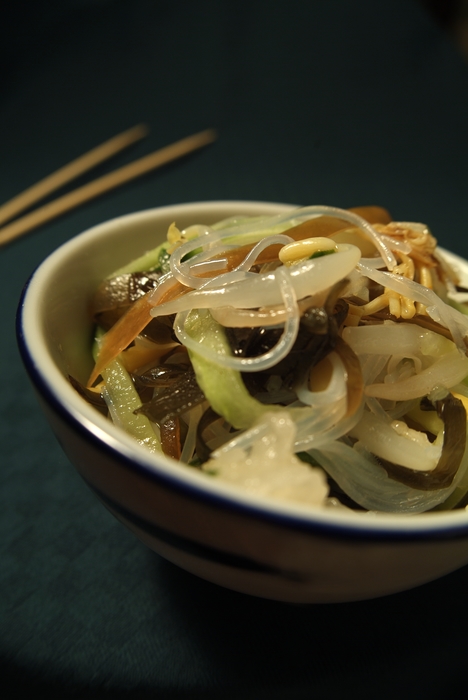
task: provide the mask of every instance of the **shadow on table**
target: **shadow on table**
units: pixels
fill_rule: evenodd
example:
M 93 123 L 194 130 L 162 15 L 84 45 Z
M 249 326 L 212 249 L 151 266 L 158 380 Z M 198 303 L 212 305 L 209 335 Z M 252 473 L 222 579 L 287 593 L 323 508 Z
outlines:
M 370 601 L 333 605 L 293 605 L 255 598 L 227 590 L 201 580 L 148 552 L 147 573 L 154 581 L 154 602 L 163 602 L 178 638 L 160 641 L 191 652 L 174 659 L 171 676 L 180 689 L 167 689 L 154 676 L 150 685 L 136 685 L 124 690 L 114 685 L 91 687 L 77 684 L 66 678 L 46 679 L 40 671 L 34 676 L 11 663 L 0 663 L 0 676 L 7 700 L 43 694 L 50 700 L 80 698 L 91 700 L 120 700 L 160 698 L 171 700 L 272 700 L 333 699 L 354 688 L 362 699 L 392 700 L 396 697 L 424 697 L 434 699 L 452 697 L 465 686 L 465 633 L 467 618 L 465 601 L 468 582 L 468 567 L 441 580 L 404 593 Z M 184 662 L 200 670 L 193 685 L 182 678 Z M 152 633 L 160 634 L 156 617 Z
M 280 698 L 297 699 L 315 697 L 322 699 L 335 698 L 354 687 L 362 698 L 392 699 L 399 697 L 417 697 L 444 698 L 465 687 L 464 670 L 464 633 L 467 617 L 465 603 L 468 580 L 468 567 L 438 581 L 410 591 L 370 601 L 329 605 L 293 605 L 255 598 L 227 590 L 201 580 L 165 562 L 159 569 L 159 583 L 163 577 L 167 590 L 174 599 L 174 608 L 184 620 L 185 626 L 198 641 L 201 658 L 210 658 L 214 674 L 225 690 L 218 695 L 223 698 Z

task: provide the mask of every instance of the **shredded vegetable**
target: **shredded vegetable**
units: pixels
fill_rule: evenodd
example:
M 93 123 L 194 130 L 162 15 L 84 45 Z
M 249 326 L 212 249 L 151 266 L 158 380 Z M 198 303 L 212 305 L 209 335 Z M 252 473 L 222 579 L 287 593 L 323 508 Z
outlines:
M 107 406 L 110 418 L 150 448 L 200 470 L 209 478 L 221 479 L 258 495 L 322 507 L 352 508 L 359 512 L 421 513 L 435 509 L 464 507 L 468 501 L 468 453 L 466 435 L 468 318 L 463 302 L 456 298 L 457 277 L 437 247 L 437 242 L 425 224 L 393 221 L 386 210 L 374 207 L 349 210 L 313 205 L 277 216 L 225 220 L 209 226 L 200 221 L 181 231 L 176 222 L 169 227 L 167 240 L 101 282 L 93 303 L 93 317 L 100 334 L 95 366 L 86 388 L 71 378 L 73 385 L 101 411 Z

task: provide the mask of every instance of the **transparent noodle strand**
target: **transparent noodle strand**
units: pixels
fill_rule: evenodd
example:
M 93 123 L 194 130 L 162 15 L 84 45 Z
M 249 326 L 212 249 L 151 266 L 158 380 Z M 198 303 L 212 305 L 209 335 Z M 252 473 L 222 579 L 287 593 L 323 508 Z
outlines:
M 297 336 L 300 320 L 294 290 L 286 271 L 279 269 L 277 276 L 277 280 L 286 310 L 286 319 L 282 336 L 274 348 L 260 356 L 252 358 L 244 358 L 227 355 L 221 355 L 210 348 L 201 344 L 192 338 L 185 330 L 185 325 L 189 312 L 185 311 L 177 314 L 174 324 L 174 330 L 178 339 L 190 350 L 219 365 L 244 372 L 255 372 L 272 367 L 288 355 L 293 346 Z
M 365 452 L 361 453 L 352 447 L 339 441 L 334 441 L 318 449 L 310 449 L 311 456 L 324 468 L 343 490 L 357 503 L 369 511 L 375 511 L 406 514 L 423 513 L 443 503 L 455 490 L 457 485 L 467 472 L 468 462 L 468 450 L 466 450 L 455 479 L 449 487 L 433 491 L 425 491 L 413 488 L 389 478 L 385 470 Z

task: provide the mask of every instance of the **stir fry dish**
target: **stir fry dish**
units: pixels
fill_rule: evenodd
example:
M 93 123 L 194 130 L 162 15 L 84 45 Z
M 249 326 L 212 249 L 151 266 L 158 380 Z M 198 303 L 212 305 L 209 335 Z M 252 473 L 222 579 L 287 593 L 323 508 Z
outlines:
M 347 210 L 324 206 L 309 206 L 272 217 L 233 218 L 208 226 L 197 223 L 181 231 L 173 222 L 164 242 L 102 281 L 91 304 L 96 333 L 92 351 L 95 363 L 87 387 L 70 378 L 78 391 L 144 446 L 253 494 L 327 508 L 350 508 L 357 511 L 410 514 L 468 506 L 468 458 L 466 442 L 468 395 L 468 317 L 460 300 L 460 283 L 427 227 L 420 223 L 393 221 L 386 210 L 376 206 Z

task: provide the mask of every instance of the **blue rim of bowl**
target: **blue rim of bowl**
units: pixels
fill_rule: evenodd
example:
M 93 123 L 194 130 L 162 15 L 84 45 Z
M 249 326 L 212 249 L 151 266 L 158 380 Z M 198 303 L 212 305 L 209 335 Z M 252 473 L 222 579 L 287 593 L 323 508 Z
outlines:
M 136 469 L 143 476 L 181 494 L 196 498 L 215 507 L 250 516 L 258 520 L 269 521 L 279 526 L 332 538 L 338 535 L 342 538 L 364 541 L 408 541 L 461 539 L 468 538 L 468 515 L 465 523 L 450 523 L 447 517 L 464 511 L 443 512 L 401 516 L 392 523 L 383 523 L 386 516 L 393 518 L 395 514 L 384 514 L 381 523 L 377 519 L 340 522 L 339 515 L 336 522 L 329 522 L 328 517 L 322 519 L 320 512 L 305 513 L 303 508 L 293 513 L 295 509 L 269 500 L 244 498 L 242 503 L 237 496 L 222 492 L 223 488 L 216 490 L 206 489 L 201 485 L 189 483 L 180 473 L 171 475 L 156 469 L 135 456 L 131 458 L 121 451 L 108 444 L 86 426 L 85 421 L 73 414 L 58 398 L 42 375 L 27 344 L 23 324 L 24 309 L 30 286 L 43 262 L 33 272 L 23 287 L 16 314 L 16 336 L 21 358 L 32 383 L 43 399 L 53 411 L 75 431 L 91 442 L 100 450 L 117 459 L 120 465 L 132 471 Z M 432 518 L 432 523 L 425 518 Z

